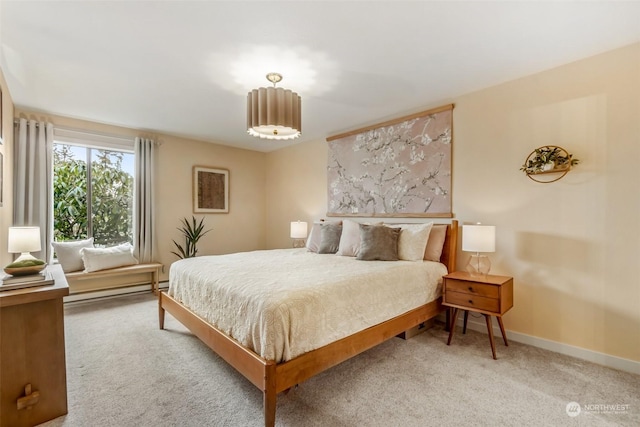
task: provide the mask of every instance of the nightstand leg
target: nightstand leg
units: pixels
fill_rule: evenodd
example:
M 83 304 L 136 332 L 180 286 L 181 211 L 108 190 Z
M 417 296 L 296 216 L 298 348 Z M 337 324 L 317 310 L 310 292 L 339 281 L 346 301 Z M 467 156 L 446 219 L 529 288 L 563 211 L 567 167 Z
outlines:
M 465 310 L 464 316 L 463 333 L 464 334 L 466 334 L 467 324 L 469 312 L 469 310 Z
M 497 316 L 497 318 L 500 328 L 505 346 L 508 346 L 508 343 L 504 327 L 501 316 Z
M 450 343 L 452 339 L 454 333 L 458 310 L 457 308 L 454 308 L 453 313 L 453 317 L 451 323 L 449 336 L 448 338 L 447 345 L 450 345 Z
M 492 350 L 493 358 L 494 360 L 497 359 L 496 355 L 495 344 L 492 332 L 492 328 L 491 317 L 490 315 L 484 314 L 486 321 L 488 332 L 488 334 Z

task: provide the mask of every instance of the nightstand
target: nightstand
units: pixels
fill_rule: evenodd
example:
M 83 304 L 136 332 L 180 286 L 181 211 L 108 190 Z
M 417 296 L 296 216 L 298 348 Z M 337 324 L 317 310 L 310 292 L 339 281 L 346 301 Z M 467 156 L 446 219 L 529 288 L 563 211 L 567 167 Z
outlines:
M 492 329 L 491 317 L 496 315 L 505 345 L 509 346 L 506 336 L 501 316 L 513 306 L 513 278 L 506 276 L 486 275 L 478 276 L 463 272 L 455 272 L 444 276 L 443 297 L 443 305 L 453 308 L 453 313 L 447 345 L 450 345 L 455 329 L 455 325 L 459 309 L 465 310 L 463 333 L 465 333 L 469 311 L 480 313 L 485 316 L 489 338 L 493 355 L 493 359 L 497 359 Z

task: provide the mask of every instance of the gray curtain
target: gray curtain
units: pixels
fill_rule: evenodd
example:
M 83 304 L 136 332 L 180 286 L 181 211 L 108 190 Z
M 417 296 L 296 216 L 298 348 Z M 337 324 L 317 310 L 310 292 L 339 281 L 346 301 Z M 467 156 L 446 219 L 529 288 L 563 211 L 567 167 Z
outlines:
M 53 124 L 23 119 L 19 120 L 16 131 L 18 136 L 14 151 L 14 209 L 13 222 L 15 226 L 39 226 L 41 233 L 41 251 L 32 253 L 35 257 L 50 263 L 52 254 L 51 243 L 53 232 L 53 172 L 52 168 L 53 142 Z
M 146 263 L 154 261 L 155 251 L 155 225 L 154 204 L 155 148 L 156 144 L 152 139 L 138 138 L 135 139 L 135 184 L 134 207 L 134 255 L 140 263 Z

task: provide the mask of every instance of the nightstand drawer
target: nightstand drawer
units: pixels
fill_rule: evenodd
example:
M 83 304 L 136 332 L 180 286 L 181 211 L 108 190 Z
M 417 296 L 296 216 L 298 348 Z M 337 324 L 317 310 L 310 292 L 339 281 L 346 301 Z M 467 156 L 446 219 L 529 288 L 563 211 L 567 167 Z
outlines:
M 452 292 L 448 286 L 445 295 L 445 304 L 451 304 L 474 309 L 498 313 L 500 312 L 500 300 L 495 298 L 489 298 L 467 293 Z
M 446 279 L 446 291 L 451 291 L 470 294 L 491 298 L 499 298 L 499 287 L 493 285 L 480 283 L 476 283 L 464 280 Z

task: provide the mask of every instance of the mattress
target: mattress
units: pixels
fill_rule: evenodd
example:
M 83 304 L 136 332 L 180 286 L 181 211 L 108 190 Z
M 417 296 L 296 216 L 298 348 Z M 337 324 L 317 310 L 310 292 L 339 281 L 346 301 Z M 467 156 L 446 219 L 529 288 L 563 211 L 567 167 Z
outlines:
M 441 295 L 442 277 L 448 273 L 444 264 L 427 261 L 360 261 L 352 257 L 312 253 L 303 248 L 257 251 L 215 256 L 205 256 L 180 260 L 171 265 L 170 273 L 169 294 L 218 329 L 267 360 L 283 362 L 397 316 L 437 299 Z

